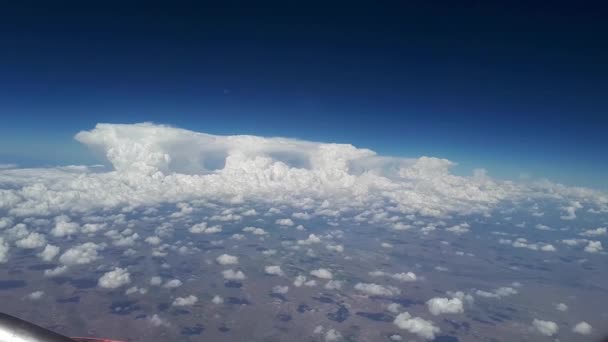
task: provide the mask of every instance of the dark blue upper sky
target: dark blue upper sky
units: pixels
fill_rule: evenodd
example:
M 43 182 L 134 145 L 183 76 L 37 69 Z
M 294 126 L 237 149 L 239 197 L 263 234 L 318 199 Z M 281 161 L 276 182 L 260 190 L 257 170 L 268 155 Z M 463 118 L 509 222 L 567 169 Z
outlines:
M 500 5 L 490 1 L 431 2 L 427 1 L 330 2 L 321 3 L 286 1 L 272 3 L 218 1 L 170 2 L 172 6 L 145 2 L 22 2 L 18 5 L 0 4 L 0 163 L 39 165 L 92 162 L 86 151 L 71 139 L 77 131 L 92 128 L 96 122 L 126 123 L 152 121 L 210 133 L 276 135 L 315 140 L 350 143 L 386 154 L 405 156 L 429 155 L 448 158 L 461 164 L 462 170 L 483 166 L 494 176 L 516 178 L 523 173 L 573 184 L 608 188 L 608 159 L 606 155 L 608 123 L 608 11 L 590 2 L 536 5 L 509 1 Z

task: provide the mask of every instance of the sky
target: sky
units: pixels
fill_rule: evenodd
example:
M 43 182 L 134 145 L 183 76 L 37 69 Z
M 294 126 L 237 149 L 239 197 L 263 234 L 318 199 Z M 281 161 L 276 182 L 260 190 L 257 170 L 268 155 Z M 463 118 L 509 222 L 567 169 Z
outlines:
M 455 172 L 469 173 L 472 168 L 486 168 L 494 177 L 516 179 L 521 177 L 548 178 L 562 183 L 607 189 L 608 159 L 605 155 L 608 101 L 608 48 L 603 42 L 608 29 L 601 8 L 589 4 L 495 4 L 471 1 L 456 4 L 386 1 L 375 4 L 342 3 L 301 5 L 285 2 L 253 6 L 236 2 L 185 2 L 169 5 L 105 2 L 101 5 L 81 2 L 1 4 L 0 39 L 3 43 L 0 59 L 0 164 L 31 166 L 73 164 L 90 164 L 98 162 L 74 137 L 77 132 L 91 129 L 98 123 L 154 122 L 219 135 L 245 134 L 289 137 L 315 141 L 348 143 L 386 155 L 417 157 L 424 155 L 446 158 L 459 164 Z

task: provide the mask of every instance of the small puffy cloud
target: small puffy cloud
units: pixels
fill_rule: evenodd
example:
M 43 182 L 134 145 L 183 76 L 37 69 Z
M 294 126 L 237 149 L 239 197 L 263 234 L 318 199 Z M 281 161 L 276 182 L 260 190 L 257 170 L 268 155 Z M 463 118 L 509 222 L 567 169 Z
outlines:
M 556 309 L 559 311 L 560 311 L 564 312 L 568 310 L 568 306 L 566 304 L 562 303 L 559 303 L 555 305 Z
M 419 317 L 413 317 L 407 312 L 403 312 L 395 317 L 393 323 L 401 329 L 406 330 L 413 334 L 425 339 L 430 340 L 434 339 L 436 334 L 440 333 L 440 328 L 434 325 L 432 321 L 425 320 Z
M 556 250 L 556 249 L 553 245 L 549 244 L 546 244 L 541 247 L 540 248 L 541 251 L 550 252 L 555 252 Z
M 218 263 L 221 265 L 225 265 L 238 264 L 238 258 L 239 257 L 226 254 L 222 254 L 216 258 L 217 263 Z
M 76 223 L 71 221 L 69 217 L 63 215 L 55 218 L 55 227 L 51 230 L 51 234 L 56 237 L 62 237 L 72 235 L 78 233 L 80 226 Z
M 211 299 L 213 300 L 211 300 L 213 304 L 219 305 L 224 303 L 224 299 L 221 297 L 217 295 L 216 295 Z
M 285 219 L 278 219 L 274 222 L 278 225 L 285 226 L 293 226 L 294 224 L 294 223 L 291 219 L 287 218 L 283 218 Z
M 44 294 L 44 292 L 42 291 L 36 291 L 27 295 L 27 298 L 31 300 L 37 300 L 41 298 Z
M 572 330 L 575 334 L 576 333 L 584 335 L 590 335 L 592 332 L 592 326 L 586 322 L 582 321 L 575 325 Z
M 606 235 L 608 229 L 604 227 L 600 227 L 602 228 L 599 228 L 587 230 L 579 234 L 579 235 L 589 237 L 594 237 Z
M 194 234 L 211 234 L 218 233 L 222 231 L 222 228 L 219 226 L 214 226 L 208 227 L 206 222 L 201 222 L 203 223 L 196 224 L 189 228 L 189 231 Z
M 417 275 L 412 272 L 406 272 L 408 273 L 403 272 L 401 273 L 396 273 L 389 276 L 392 278 L 398 280 L 402 282 L 412 282 L 417 280 Z
M 34 232 L 30 233 L 25 237 L 15 242 L 16 246 L 25 249 L 33 249 L 45 246 L 46 242 L 46 240 L 45 236 L 39 233 Z
M 241 271 L 240 270 L 236 271 L 232 269 L 230 269 L 222 271 L 222 276 L 223 274 L 224 279 L 229 280 L 242 280 L 246 279 L 246 278 L 245 274 Z
M 103 246 L 90 242 L 85 243 L 71 248 L 66 251 L 60 256 L 59 260 L 62 264 L 67 265 L 79 265 L 88 264 L 98 259 L 98 250 L 103 249 Z
M 7 242 L 4 241 L 3 237 L 0 237 L 0 263 L 6 263 L 8 260 L 8 253 L 10 249 L 10 248 Z
M 328 342 L 339 341 L 343 339 L 342 334 L 334 329 L 329 329 L 325 334 L 325 341 Z
M 395 296 L 400 294 L 402 292 L 398 288 L 391 286 L 384 286 L 372 283 L 358 283 L 353 287 L 357 290 L 367 295 L 378 296 Z
M 327 244 L 326 247 L 326 249 L 332 251 L 341 253 L 345 250 L 344 249 L 343 245 L 339 245 Z
M 457 298 L 448 299 L 448 298 L 435 297 L 427 301 L 426 304 L 429 310 L 433 315 L 464 313 L 463 303 L 461 299 Z
M 519 292 L 517 290 L 511 287 L 500 287 L 490 292 L 481 290 L 474 291 L 477 296 L 488 298 L 500 298 L 505 297 L 516 294 Z
M 542 224 L 537 224 L 535 227 L 536 229 L 541 230 L 548 231 L 552 230 L 549 226 Z
M 103 288 L 113 289 L 129 284 L 131 281 L 129 272 L 125 269 L 117 267 L 111 271 L 107 272 L 100 277 L 98 281 L 98 285 Z
M 308 238 L 304 240 L 299 240 L 296 242 L 300 245 L 307 245 L 316 244 L 321 242 L 321 239 L 317 236 L 314 234 L 309 234 Z
M 249 232 L 253 234 L 254 235 L 263 236 L 261 235 L 266 235 L 267 233 L 264 229 L 255 227 L 254 227 L 249 226 L 242 229 L 243 232 Z
M 125 291 L 125 294 L 128 295 L 137 293 L 142 294 L 142 295 L 147 293 L 147 289 L 145 288 L 140 288 L 136 286 L 132 286 Z
M 172 305 L 175 306 L 181 307 L 186 306 L 191 306 L 198 302 L 198 298 L 194 295 L 190 295 L 186 297 L 178 297 L 173 301 Z
M 154 276 L 150 278 L 150 285 L 155 286 L 160 286 L 162 282 L 162 278 L 159 276 Z
M 603 249 L 602 243 L 599 241 L 589 241 L 587 246 L 584 249 L 585 252 L 592 253 L 598 253 L 602 251 Z
M 53 277 L 58 276 L 67 272 L 68 268 L 67 266 L 63 265 L 64 266 L 59 266 L 53 269 L 49 269 L 44 271 L 44 276 L 47 277 Z
M 1 217 L 0 220 L 0 230 L 3 229 L 4 229 L 12 225 L 13 223 L 13 222 L 12 218 L 8 217 Z
M 310 272 L 311 275 L 322 279 L 332 279 L 333 277 L 332 273 L 327 269 L 323 268 L 319 268 Z
M 275 275 L 280 276 L 284 274 L 280 266 L 274 265 L 270 265 L 272 266 L 266 266 L 264 270 L 266 274 L 271 275 Z
M 469 226 L 470 228 L 469 224 L 465 223 L 463 223 L 444 229 L 447 231 L 458 235 L 466 233 L 470 231 Z
M 289 288 L 290 287 L 286 286 L 277 285 L 272 288 L 272 293 L 280 294 L 284 294 L 288 293 Z
M 533 327 L 539 332 L 543 335 L 547 336 L 551 336 L 555 335 L 558 331 L 558 326 L 555 322 L 536 319 L 534 319 L 532 323 Z
M 343 282 L 338 280 L 330 280 L 325 284 L 324 288 L 330 290 L 338 290 L 342 288 L 343 284 Z
M 565 214 L 559 217 L 563 220 L 572 220 L 576 219 L 576 210 L 582 208 L 582 205 L 577 201 L 573 201 L 570 206 L 566 206 L 562 208 L 565 212 Z
M 381 247 L 387 249 L 392 249 L 394 246 L 391 244 L 386 242 L 382 242 L 384 243 L 381 243 Z
M 61 249 L 57 246 L 49 244 L 47 244 L 43 250 L 37 255 L 44 261 L 49 262 L 53 260 L 59 253 Z
M 157 236 L 150 236 L 145 239 L 145 242 L 151 245 L 159 245 L 161 243 L 161 239 Z
M 166 282 L 163 286 L 163 287 L 168 288 L 176 288 L 182 286 L 182 281 L 178 279 L 173 279 L 171 280 Z
M 399 313 L 400 310 L 401 312 L 402 306 L 398 303 L 391 303 L 387 305 L 387 310 L 390 312 L 395 313 Z
M 170 325 L 167 321 L 161 318 L 156 314 L 154 314 L 154 315 L 148 318 L 148 322 L 153 326 L 158 327 L 162 326 L 167 327 Z

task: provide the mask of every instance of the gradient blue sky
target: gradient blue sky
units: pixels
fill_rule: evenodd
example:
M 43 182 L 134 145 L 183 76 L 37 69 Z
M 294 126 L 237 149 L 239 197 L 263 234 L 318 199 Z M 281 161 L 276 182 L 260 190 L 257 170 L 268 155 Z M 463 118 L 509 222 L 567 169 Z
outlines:
M 608 189 L 608 159 L 606 155 L 608 121 L 608 49 L 605 42 L 608 29 L 602 9 L 589 4 L 501 5 L 471 1 L 453 5 L 412 1 L 360 6 L 353 2 L 320 6 L 307 2 L 305 7 L 285 2 L 251 8 L 236 2 L 224 2 L 223 8 L 200 2 L 183 2 L 171 8 L 148 3 L 145 7 L 110 1 L 98 6 L 80 2 L 57 4 L 28 2 L 20 5 L 0 5 L 0 39 L 3 45 L 0 60 L 0 164 L 52 165 L 96 162 L 85 149 L 71 138 L 77 131 L 91 128 L 98 122 L 126 123 L 152 121 L 215 134 L 248 134 L 295 137 L 310 140 L 350 143 L 386 154 L 411 157 L 426 155 L 448 158 L 460 164 L 458 172 L 465 173 L 476 167 L 486 168 L 492 176 L 518 179 L 522 173 L 536 178 L 545 177 L 565 183 Z

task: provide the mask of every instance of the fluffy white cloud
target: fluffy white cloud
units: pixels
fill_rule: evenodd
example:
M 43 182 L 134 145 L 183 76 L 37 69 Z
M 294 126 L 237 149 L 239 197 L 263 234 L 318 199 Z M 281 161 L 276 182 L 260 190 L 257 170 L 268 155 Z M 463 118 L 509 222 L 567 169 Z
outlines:
M 145 123 L 130 125 L 99 124 L 92 130 L 78 133 L 75 139 L 104 154 L 115 171 L 101 172 L 85 167 L 38 169 L 0 169 L 0 178 L 11 187 L 0 192 L 0 207 L 13 216 L 49 215 L 65 212 L 86 212 L 97 208 L 134 207 L 168 202 L 177 203 L 202 198 L 254 200 L 276 202 L 278 198 L 285 204 L 296 203 L 305 196 L 322 202 L 329 199 L 322 211 L 326 213 L 388 201 L 396 204 L 395 209 L 406 215 L 419 213 L 426 216 L 443 216 L 452 212 L 464 213 L 485 212 L 507 199 L 528 198 L 550 198 L 559 200 L 567 207 L 577 207 L 576 202 L 605 205 L 605 194 L 596 191 L 543 182 L 521 184 L 494 180 L 486 176 L 461 177 L 450 174 L 449 168 L 454 164 L 448 160 L 428 157 L 405 159 L 380 156 L 373 151 L 342 144 L 327 144 L 280 138 L 265 138 L 253 136 L 216 136 L 165 126 Z M 79 227 L 64 220 L 55 231 L 60 236 L 74 234 Z
M 10 248 L 7 242 L 5 242 L 3 237 L 0 236 L 0 263 L 6 263 L 8 260 L 8 253 L 10 249 Z
M 384 286 L 372 283 L 358 283 L 353 287 L 357 290 L 367 295 L 378 296 L 395 296 L 400 294 L 402 292 L 398 288 L 391 286 Z
M 148 318 L 148 322 L 153 326 L 158 327 L 162 326 L 167 327 L 170 325 L 167 321 L 159 317 L 158 314 L 154 314 L 154 315 Z
M 222 232 L 222 228 L 219 226 L 214 226 L 208 227 L 206 222 L 201 222 L 203 223 L 196 224 L 189 228 L 189 231 L 194 234 L 212 234 Z
M 98 285 L 103 288 L 113 289 L 129 284 L 131 281 L 129 272 L 125 269 L 116 267 L 111 271 L 105 273 L 100 277 L 98 281 Z
M 272 293 L 281 294 L 285 294 L 288 292 L 289 288 L 288 286 L 277 285 L 272 288 Z
M 285 226 L 293 226 L 294 224 L 294 223 L 291 219 L 287 218 L 283 218 L 285 219 L 278 219 L 274 222 L 278 225 Z
M 603 249 L 603 247 L 601 241 L 589 241 L 587 246 L 584 249 L 585 252 L 592 253 L 597 253 L 602 251 Z
M 163 287 L 168 288 L 176 288 L 182 286 L 182 281 L 178 279 L 174 279 L 167 281 L 163 286 Z
M 221 265 L 225 265 L 238 264 L 238 257 L 226 254 L 222 254 L 216 258 L 216 261 Z
M 242 280 L 246 279 L 246 276 L 245 275 L 241 270 L 235 271 L 233 269 L 229 269 L 227 270 L 222 271 L 222 276 L 223 274 L 224 279 L 229 280 Z
M 500 287 L 490 292 L 481 290 L 474 291 L 477 296 L 488 298 L 500 298 L 505 297 L 516 294 L 519 292 L 517 290 L 511 287 Z
M 375 271 L 369 272 L 369 275 L 373 277 L 387 277 L 404 282 L 412 282 L 417 280 L 417 277 L 415 273 L 411 272 L 404 272 L 392 274 L 382 271 L 376 270 L 378 271 Z
M 274 265 L 270 265 L 272 266 L 266 266 L 264 270 L 266 274 L 280 276 L 284 274 L 280 266 Z
M 21 248 L 28 249 L 33 249 L 45 246 L 46 242 L 46 240 L 45 236 L 39 233 L 34 232 L 27 234 L 29 235 L 15 242 L 16 246 Z
M 47 262 L 51 261 L 59 254 L 60 250 L 61 249 L 57 246 L 49 244 L 47 244 L 43 250 L 38 255 L 42 260 Z
M 560 311 L 564 312 L 568 310 L 568 306 L 566 304 L 562 303 L 559 303 L 555 305 L 556 309 L 559 311 Z
M 303 240 L 299 240 L 296 242 L 300 245 L 307 245 L 316 244 L 321 242 L 321 239 L 317 236 L 314 234 L 309 234 L 308 238 Z
M 447 231 L 458 235 L 466 233 L 470 231 L 469 226 L 470 228 L 469 224 L 465 223 L 463 223 L 444 229 Z
M 343 282 L 338 280 L 330 280 L 325 284 L 324 288 L 330 290 L 338 290 L 342 288 L 343 284 Z
M 248 227 L 243 228 L 243 231 L 252 233 L 252 234 L 261 236 L 262 235 L 266 235 L 267 233 L 264 229 L 255 227 L 248 226 Z
M 396 325 L 401 329 L 406 330 L 413 334 L 415 334 L 422 338 L 429 340 L 434 339 L 436 334 L 440 333 L 440 328 L 434 325 L 432 321 L 425 320 L 419 317 L 413 317 L 407 312 L 403 312 L 396 316 L 393 322 Z
M 591 237 L 593 237 L 602 236 L 607 234 L 608 229 L 605 227 L 601 227 L 599 228 L 587 230 L 579 234 L 582 236 Z
M 154 276 L 150 278 L 150 285 L 155 286 L 157 286 L 161 285 L 162 281 L 162 278 L 158 276 Z
M 332 279 L 333 277 L 332 272 L 327 269 L 323 268 L 319 268 L 310 272 L 311 275 L 322 279 Z
M 103 249 L 103 246 L 90 242 L 82 244 L 69 249 L 60 256 L 59 260 L 62 264 L 67 265 L 79 265 L 88 264 L 98 259 L 98 250 Z
M 186 306 L 191 306 L 198 302 L 198 298 L 194 295 L 190 295 L 186 297 L 177 297 L 172 304 L 174 306 L 179 306 L 177 307 Z
M 41 298 L 44 294 L 44 292 L 42 291 L 35 291 L 27 295 L 27 298 L 31 300 L 37 300 Z
M 221 297 L 217 295 L 215 295 L 212 299 L 212 303 L 218 305 L 222 304 L 224 303 L 224 299 Z
M 426 304 L 429 310 L 433 315 L 448 314 L 462 313 L 464 310 L 463 303 L 461 299 L 457 298 L 448 299 L 448 298 L 435 297 L 427 301 Z
M 63 265 L 64 266 L 59 266 L 53 269 L 49 269 L 44 271 L 44 276 L 49 277 L 53 277 L 58 276 L 67 272 L 68 268 L 67 266 Z
M 548 336 L 552 336 L 556 334 L 558 331 L 558 326 L 555 322 L 536 319 L 534 319 L 532 323 L 533 327 L 539 332 L 544 335 Z
M 56 221 L 55 227 L 51 230 L 51 234 L 56 237 L 62 237 L 78 233 L 80 227 L 77 223 L 71 222 L 70 218 L 64 215 L 55 218 L 55 223 Z
M 572 330 L 573 332 L 584 335 L 590 335 L 592 332 L 592 326 L 586 322 L 582 321 L 575 325 Z
M 342 334 L 334 329 L 329 329 L 325 334 L 325 341 L 328 342 L 339 341 L 343 339 Z

